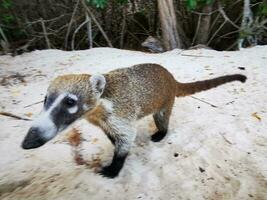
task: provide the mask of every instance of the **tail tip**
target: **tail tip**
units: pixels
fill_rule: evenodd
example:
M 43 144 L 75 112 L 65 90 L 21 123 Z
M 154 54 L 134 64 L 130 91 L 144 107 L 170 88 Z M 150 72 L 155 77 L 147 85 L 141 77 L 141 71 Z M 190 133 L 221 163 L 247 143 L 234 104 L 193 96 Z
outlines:
M 238 80 L 243 83 L 245 83 L 247 79 L 248 78 L 244 75 L 239 75 Z

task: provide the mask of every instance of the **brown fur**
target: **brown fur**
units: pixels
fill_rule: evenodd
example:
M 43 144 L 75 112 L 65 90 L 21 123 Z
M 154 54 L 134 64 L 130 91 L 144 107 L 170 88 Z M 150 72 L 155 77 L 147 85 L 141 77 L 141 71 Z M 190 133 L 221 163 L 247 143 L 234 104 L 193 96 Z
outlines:
M 100 97 L 111 101 L 113 104 L 113 109 L 112 114 L 118 118 L 132 121 L 133 120 L 139 119 L 150 114 L 154 114 L 153 116 L 158 130 L 167 131 L 169 119 L 175 98 L 189 95 L 216 87 L 222 84 L 233 81 L 238 81 L 245 82 L 246 78 L 245 76 L 239 74 L 223 76 L 213 79 L 188 83 L 179 83 L 174 78 L 166 69 L 159 65 L 155 64 L 141 64 L 127 68 L 117 69 L 106 74 L 104 74 L 106 81 L 106 85 L 103 93 Z M 103 105 L 97 103 L 92 91 L 93 91 L 89 83 L 89 79 L 92 75 L 84 74 L 77 75 L 73 74 L 69 75 L 60 76 L 53 81 L 48 90 L 50 92 L 55 92 L 59 93 L 64 92 L 68 92 L 73 93 L 83 98 L 86 103 L 91 106 L 91 110 L 87 112 L 84 116 L 87 120 L 105 130 L 110 134 L 112 127 L 107 128 L 107 124 L 106 121 L 110 115 L 105 109 Z
M 174 98 L 176 94 L 174 80 L 173 76 L 165 69 L 157 65 L 149 65 L 149 64 L 144 67 L 143 65 L 137 65 L 130 68 L 118 69 L 107 74 L 103 76 L 105 76 L 107 82 L 106 87 L 102 96 L 104 98 L 111 99 L 114 104 L 114 111 L 118 116 L 123 117 L 130 117 L 136 116 L 137 119 L 153 113 L 159 110 L 164 106 L 169 103 L 169 99 Z
M 177 97 L 191 95 L 196 93 L 199 92 L 210 89 L 229 82 L 235 81 L 239 81 L 244 83 L 246 81 L 246 77 L 243 75 L 239 74 L 235 74 L 233 75 L 229 75 L 223 76 L 216 78 L 208 80 L 200 81 L 189 83 L 177 83 L 176 94 Z
M 155 113 L 163 108 L 169 109 L 173 105 L 175 96 L 177 97 L 189 95 L 216 87 L 222 84 L 233 81 L 238 81 L 245 82 L 246 77 L 240 74 L 224 76 L 209 80 L 193 82 L 194 83 L 179 83 L 174 78 L 166 69 L 159 65 L 155 64 L 143 64 L 141 65 L 136 65 L 130 68 L 117 69 L 104 75 L 106 79 L 106 86 L 104 92 L 101 97 L 103 98 L 110 99 L 114 104 L 114 111 L 116 115 L 125 118 L 136 116 L 138 119 L 150 114 Z
M 168 129 L 169 120 L 174 102 L 176 97 L 189 95 L 216 87 L 222 84 L 233 81 L 238 81 L 245 82 L 246 77 L 239 74 L 224 76 L 208 80 L 189 83 L 180 83 L 175 80 L 171 73 L 161 66 L 156 64 L 141 64 L 127 68 L 117 69 L 108 73 L 103 75 L 106 83 L 104 89 L 99 91 L 100 97 L 96 95 L 96 88 L 92 87 L 90 77 L 95 77 L 87 74 L 75 75 L 69 75 L 61 76 L 54 80 L 48 89 L 48 93 L 57 93 L 68 92 L 77 95 L 80 101 L 85 103 L 89 106 L 88 110 L 83 112 L 83 117 L 92 123 L 100 127 L 110 139 L 115 146 L 115 151 L 113 159 L 110 165 L 103 168 L 101 172 L 104 176 L 113 177 L 117 176 L 122 167 L 131 145 L 135 137 L 135 133 L 130 123 L 147 115 L 152 114 L 158 130 L 152 137 L 152 141 L 157 142 L 164 138 Z M 104 101 L 112 104 L 112 108 L 108 108 Z
M 93 124 L 97 126 L 100 126 L 101 128 L 101 123 L 107 121 L 107 118 L 108 114 L 105 109 L 102 105 L 99 105 L 95 107 L 95 108 L 90 111 L 86 113 L 84 117 Z

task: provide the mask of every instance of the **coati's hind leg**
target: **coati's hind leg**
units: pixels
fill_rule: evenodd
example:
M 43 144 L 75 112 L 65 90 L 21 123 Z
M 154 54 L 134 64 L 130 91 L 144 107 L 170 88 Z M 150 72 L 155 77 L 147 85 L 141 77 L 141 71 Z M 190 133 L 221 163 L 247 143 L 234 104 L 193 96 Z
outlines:
M 158 131 L 151 136 L 151 140 L 154 142 L 158 142 L 162 140 L 166 135 L 168 130 L 169 120 L 171 113 L 173 104 L 172 102 L 169 106 L 162 109 L 158 112 L 153 115 L 154 120 L 157 128 L 158 128 Z
M 111 125 L 110 127 L 106 127 L 104 131 L 115 147 L 114 153 L 112 161 L 108 166 L 104 166 L 99 173 L 106 177 L 113 178 L 117 176 L 122 168 L 124 164 L 125 160 L 134 141 L 135 137 L 135 133 L 133 129 L 129 124 L 121 122 L 117 120 L 116 119 L 116 123 Z

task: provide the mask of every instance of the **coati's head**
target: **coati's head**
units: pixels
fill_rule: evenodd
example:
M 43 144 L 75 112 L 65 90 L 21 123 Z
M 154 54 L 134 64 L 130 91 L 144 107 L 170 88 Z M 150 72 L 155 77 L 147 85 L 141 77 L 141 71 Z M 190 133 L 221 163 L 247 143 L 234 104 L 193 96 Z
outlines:
M 44 102 L 43 109 L 39 117 L 34 121 L 32 126 L 29 130 L 22 144 L 22 149 L 30 149 L 40 147 L 48 141 L 55 137 L 57 133 L 65 129 L 66 127 L 79 118 L 84 114 L 92 109 L 96 106 L 105 87 L 106 81 L 104 75 L 89 75 L 85 74 L 79 75 L 70 75 L 60 76 L 53 80 L 48 89 L 45 97 Z

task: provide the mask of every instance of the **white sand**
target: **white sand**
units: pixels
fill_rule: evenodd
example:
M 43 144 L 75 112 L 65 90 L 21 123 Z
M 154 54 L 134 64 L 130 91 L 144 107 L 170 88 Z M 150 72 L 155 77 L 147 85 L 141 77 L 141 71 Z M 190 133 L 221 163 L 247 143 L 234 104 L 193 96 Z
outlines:
M 0 116 L 0 199 L 10 199 L 15 200 L 22 199 L 77 200 L 81 199 L 100 200 L 104 199 L 129 200 L 135 199 L 156 200 L 170 200 L 187 199 L 198 200 L 207 199 L 211 200 L 228 199 L 255 199 L 260 200 L 267 199 L 267 55 L 267 45 L 243 50 L 238 52 L 218 52 L 211 50 L 193 50 L 181 52 L 177 50 L 160 54 L 148 54 L 137 52 L 106 48 L 97 48 L 85 51 L 64 52 L 57 50 L 36 51 L 15 57 L 5 56 L 0 56 L 0 81 L 3 76 L 8 76 L 17 72 L 26 75 L 26 83 L 21 84 L 16 80 L 9 80 L 10 86 L 0 86 L 0 110 L 23 116 L 32 114 L 31 118 L 36 117 L 41 110 L 42 104 L 24 108 L 29 104 L 42 100 L 50 80 L 59 74 L 88 72 L 89 73 L 103 73 L 115 68 L 126 67 L 139 63 L 151 62 L 160 64 L 167 68 L 179 81 L 186 82 L 205 79 L 227 74 L 242 73 L 248 76 L 248 81 L 244 84 L 233 82 L 211 90 L 194 95 L 196 97 L 216 105 L 217 109 L 190 97 L 177 99 L 172 115 L 168 135 L 162 142 L 156 144 L 149 141 L 149 135 L 156 131 L 151 116 L 137 122 L 138 136 L 124 167 L 118 177 L 114 179 L 104 178 L 84 166 L 78 166 L 73 160 L 70 147 L 66 142 L 66 137 L 63 132 L 44 146 L 37 149 L 26 151 L 21 149 L 20 145 L 31 123 L 26 121 Z M 98 128 L 81 121 L 72 126 L 80 127 L 86 140 L 83 147 L 83 154 L 87 161 L 98 155 L 102 160 L 109 160 L 112 153 L 112 146 L 104 135 Z M 256 112 L 260 120 L 251 115 Z M 184 56 L 190 55 L 205 56 L 201 57 Z M 245 66 L 245 70 L 237 69 Z

